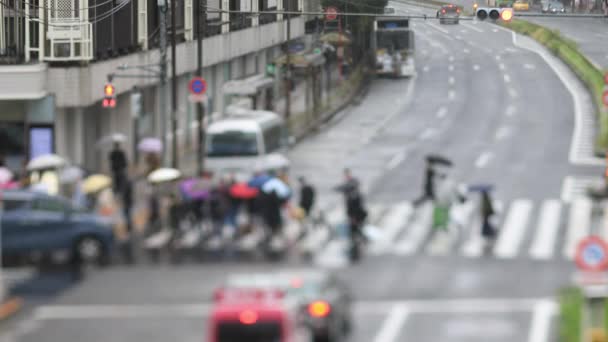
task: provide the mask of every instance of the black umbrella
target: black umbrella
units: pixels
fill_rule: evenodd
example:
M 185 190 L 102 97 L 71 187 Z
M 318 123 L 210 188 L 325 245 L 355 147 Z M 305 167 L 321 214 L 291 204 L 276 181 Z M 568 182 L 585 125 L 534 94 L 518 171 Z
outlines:
M 429 155 L 426 157 L 427 163 L 434 164 L 438 164 L 446 166 L 453 166 L 453 162 L 445 157 L 438 155 Z

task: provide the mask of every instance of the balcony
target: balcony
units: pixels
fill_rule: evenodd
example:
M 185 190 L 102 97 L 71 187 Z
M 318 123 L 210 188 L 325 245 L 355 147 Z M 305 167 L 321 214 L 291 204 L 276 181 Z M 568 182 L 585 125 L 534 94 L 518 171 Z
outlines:
M 18 99 L 23 100 L 38 99 L 43 97 L 48 93 L 47 80 L 47 66 L 44 64 L 34 64 L 30 65 L 8 65 L 0 66 L 0 78 L 3 82 L 0 82 L 0 100 L 4 100 L 9 99 L 14 100 Z

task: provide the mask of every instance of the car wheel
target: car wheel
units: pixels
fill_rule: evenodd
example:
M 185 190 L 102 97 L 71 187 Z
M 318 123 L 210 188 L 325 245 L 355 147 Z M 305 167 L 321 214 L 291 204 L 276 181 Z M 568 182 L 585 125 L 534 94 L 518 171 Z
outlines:
M 103 242 L 99 238 L 92 236 L 84 236 L 78 240 L 75 246 L 75 252 L 76 256 L 80 262 L 87 264 L 96 264 L 102 266 L 109 264 L 109 260 L 107 252 Z

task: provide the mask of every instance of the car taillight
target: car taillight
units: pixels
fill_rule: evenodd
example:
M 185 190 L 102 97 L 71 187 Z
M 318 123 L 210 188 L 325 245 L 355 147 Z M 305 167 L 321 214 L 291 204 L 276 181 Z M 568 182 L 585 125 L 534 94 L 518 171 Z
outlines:
M 460 9 L 458 9 L 457 8 L 456 13 L 460 13 Z
M 308 309 L 309 314 L 313 317 L 326 317 L 331 311 L 331 309 L 330 304 L 324 301 L 316 301 L 309 304 Z
M 247 325 L 251 325 L 256 323 L 258 319 L 258 315 L 255 311 L 251 310 L 243 310 L 239 315 L 239 321 L 243 324 Z

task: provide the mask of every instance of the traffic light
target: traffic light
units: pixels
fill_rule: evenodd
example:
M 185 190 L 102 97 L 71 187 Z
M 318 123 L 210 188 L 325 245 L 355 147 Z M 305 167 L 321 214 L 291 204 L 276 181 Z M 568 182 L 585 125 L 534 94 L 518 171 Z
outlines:
M 510 21 L 513 17 L 513 12 L 512 8 L 486 8 L 478 7 L 475 12 L 477 19 L 481 20 L 485 20 L 489 17 L 490 19 L 495 21 L 500 19 L 506 22 Z
M 107 83 L 104 87 L 104 98 L 102 102 L 102 106 L 105 108 L 114 108 L 116 105 L 116 99 L 115 88 L 111 83 Z

